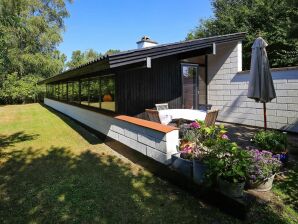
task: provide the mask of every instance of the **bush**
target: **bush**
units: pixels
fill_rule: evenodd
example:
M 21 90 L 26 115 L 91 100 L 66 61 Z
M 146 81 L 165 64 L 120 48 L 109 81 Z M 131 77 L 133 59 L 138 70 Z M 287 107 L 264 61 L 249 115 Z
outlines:
M 253 142 L 255 146 L 263 150 L 265 150 L 269 151 L 273 153 L 280 153 L 286 151 L 287 143 L 287 138 L 286 134 L 276 131 L 258 131 L 253 138 Z
M 44 93 L 46 89 L 42 86 L 37 85 L 38 81 L 42 80 L 39 76 L 29 75 L 19 78 L 17 74 L 16 73 L 12 73 L 2 77 L 2 80 L 0 80 L 0 103 L 3 104 L 12 104 L 29 103 L 41 101 L 43 98 Z
M 250 154 L 245 150 L 241 149 L 236 143 L 224 140 L 219 140 L 212 148 L 211 152 L 208 157 L 205 161 L 205 163 L 208 167 L 207 175 L 212 179 L 219 177 L 229 182 L 234 183 L 240 183 L 245 181 L 248 175 L 249 168 L 252 162 Z

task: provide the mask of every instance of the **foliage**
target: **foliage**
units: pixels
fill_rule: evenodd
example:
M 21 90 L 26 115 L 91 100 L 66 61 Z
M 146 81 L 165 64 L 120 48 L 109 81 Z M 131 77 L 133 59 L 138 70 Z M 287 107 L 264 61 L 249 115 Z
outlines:
M 72 53 L 71 60 L 66 63 L 67 67 L 70 69 L 74 68 L 87 63 L 93 61 L 98 58 L 102 57 L 103 55 L 102 53 L 99 53 L 92 49 L 90 49 L 82 53 L 80 50 L 73 51 Z M 111 55 L 120 52 L 120 50 L 116 50 L 110 49 L 104 55 Z
M 287 138 L 286 134 L 276 131 L 266 131 L 262 130 L 262 131 L 257 132 L 254 136 L 252 140 L 256 147 L 257 147 L 263 150 L 267 150 L 274 153 L 278 153 L 285 152 L 287 145 Z
M 65 56 L 60 54 L 60 52 L 56 50 L 57 45 L 62 41 L 61 33 L 64 28 L 64 24 L 63 19 L 68 16 L 64 0 L 50 0 L 46 1 L 42 0 L 28 0 L 24 1 L 14 0 L 0 0 L 0 29 L 1 37 L 0 74 L 6 74 L 17 73 L 20 77 L 31 74 L 47 77 L 62 71 L 64 63 Z
M 65 2 L 70 0 L 12 0 L 0 0 L 0 81 L 1 103 L 22 103 L 36 101 L 36 98 L 42 88 L 36 87 L 36 83 L 41 77 L 45 78 L 61 72 L 63 69 L 66 56 L 57 50 L 57 46 L 62 40 L 61 32 L 65 29 L 63 19 L 67 17 L 68 13 L 66 9 Z
M 38 76 L 34 75 L 28 75 L 23 77 L 19 79 L 18 75 L 16 73 L 12 73 L 5 76 L 1 82 L 2 84 L 2 89 L 0 93 L 0 103 L 4 104 L 23 103 L 27 103 L 36 102 L 42 99 L 42 98 L 44 91 L 44 87 L 42 86 L 37 85 L 37 82 L 41 80 L 42 78 Z
M 239 183 L 245 181 L 248 174 L 248 170 L 251 164 L 251 157 L 249 153 L 245 150 L 241 149 L 236 143 L 228 141 L 223 141 L 221 140 L 216 142 L 216 144 L 212 146 L 212 149 L 204 161 L 208 168 L 207 171 L 207 175 L 211 179 L 219 177 L 229 182 L 235 183 Z
M 263 151 L 256 149 L 254 149 L 249 151 L 250 154 L 252 158 L 252 163 L 250 167 L 249 168 L 248 175 L 249 182 L 254 183 L 261 183 L 272 176 L 274 174 L 278 171 L 281 166 L 281 162 L 277 158 L 273 157 L 272 153 L 268 151 Z
M 251 46 L 258 35 L 261 35 L 268 43 L 267 51 L 271 68 L 272 67 L 292 66 L 298 64 L 298 55 L 297 26 L 297 17 L 298 15 L 297 0 L 289 0 L 285 1 L 281 0 L 270 1 L 262 0 L 213 0 L 212 3 L 214 14 L 214 18 L 210 18 L 206 20 L 202 20 L 199 26 L 187 35 L 187 39 L 192 39 L 238 32 L 247 32 L 245 40 L 243 44 L 243 65 L 244 69 L 249 69 L 250 65 Z
M 227 141 L 228 139 L 227 132 L 223 125 L 219 126 L 215 125 L 207 127 L 203 121 L 196 120 L 189 125 L 183 136 L 180 144 L 181 154 L 183 158 L 193 159 L 193 158 L 197 159 L 202 160 L 207 156 L 210 151 L 212 146 L 216 144 L 217 141 Z

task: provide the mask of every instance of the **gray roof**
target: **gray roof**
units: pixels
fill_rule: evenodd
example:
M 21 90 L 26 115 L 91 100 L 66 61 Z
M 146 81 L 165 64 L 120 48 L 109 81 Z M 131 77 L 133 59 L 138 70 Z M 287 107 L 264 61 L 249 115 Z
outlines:
M 202 38 L 193 40 L 177 42 L 168 44 L 157 45 L 152 47 L 143 48 L 120 52 L 112 55 L 105 55 L 87 63 L 71 69 L 65 71 L 59 74 L 41 81 L 39 84 L 42 84 L 75 78 L 92 73 L 102 71 L 106 71 L 110 69 L 119 68 L 123 66 L 131 65 L 146 61 L 146 57 L 150 57 L 152 60 L 173 55 L 185 53 L 202 49 L 210 47 L 212 48 L 214 43 L 218 44 L 241 40 L 245 38 L 245 32 L 240 32 L 242 33 L 238 33 Z

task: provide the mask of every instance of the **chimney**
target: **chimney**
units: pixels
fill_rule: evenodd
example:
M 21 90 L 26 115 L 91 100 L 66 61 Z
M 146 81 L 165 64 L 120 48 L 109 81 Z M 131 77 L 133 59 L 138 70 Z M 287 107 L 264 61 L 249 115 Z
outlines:
M 158 43 L 152 40 L 147 36 L 143 36 L 140 41 L 137 42 L 137 45 L 138 49 L 149 47 L 156 46 Z

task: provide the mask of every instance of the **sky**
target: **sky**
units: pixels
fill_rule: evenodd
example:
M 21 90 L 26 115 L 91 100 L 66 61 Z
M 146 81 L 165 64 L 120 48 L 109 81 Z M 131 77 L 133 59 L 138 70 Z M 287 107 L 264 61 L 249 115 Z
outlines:
M 199 24 L 200 19 L 205 19 L 212 16 L 212 12 L 210 0 L 73 0 L 73 4 L 67 4 L 67 8 L 71 16 L 65 20 L 66 29 L 63 35 L 63 42 L 57 47 L 61 52 L 67 55 L 68 61 L 71 57 L 72 51 L 77 50 L 85 51 L 89 49 L 93 49 L 103 53 L 110 49 L 128 50 L 136 48 L 136 43 L 142 36 L 146 35 L 160 44 L 175 42 L 183 40 L 189 32 Z

